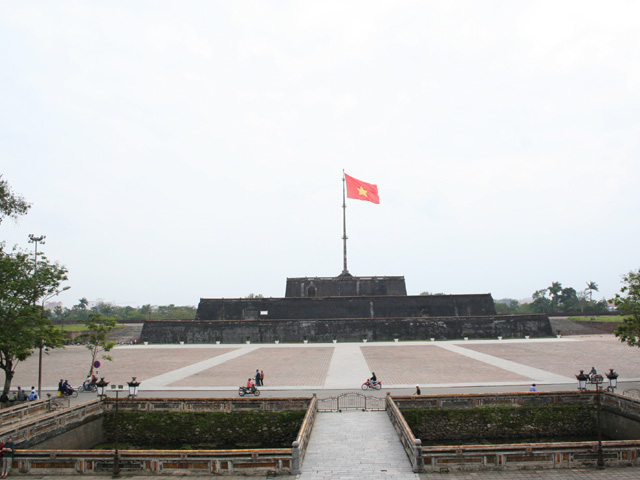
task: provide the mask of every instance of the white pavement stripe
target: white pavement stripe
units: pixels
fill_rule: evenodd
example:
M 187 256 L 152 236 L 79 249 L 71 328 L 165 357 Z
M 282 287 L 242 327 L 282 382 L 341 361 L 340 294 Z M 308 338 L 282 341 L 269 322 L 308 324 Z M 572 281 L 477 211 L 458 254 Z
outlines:
M 522 376 L 530 378 L 539 383 L 570 383 L 575 382 L 575 379 L 553 373 L 533 367 L 479 352 L 462 347 L 458 345 L 442 342 L 438 346 L 450 351 L 482 362 L 500 368 L 507 370 Z
M 233 351 L 177 369 L 171 371 L 145 380 L 144 382 L 145 390 L 152 390 L 162 388 L 172 383 L 183 379 L 187 377 L 208 369 L 244 355 L 260 348 L 260 345 L 246 345 Z M 188 387 L 179 387 L 183 390 Z
M 341 344 L 335 344 L 334 350 L 324 384 L 325 389 L 359 388 L 365 380 L 372 375 L 360 348 L 360 344 L 352 343 L 343 343 Z

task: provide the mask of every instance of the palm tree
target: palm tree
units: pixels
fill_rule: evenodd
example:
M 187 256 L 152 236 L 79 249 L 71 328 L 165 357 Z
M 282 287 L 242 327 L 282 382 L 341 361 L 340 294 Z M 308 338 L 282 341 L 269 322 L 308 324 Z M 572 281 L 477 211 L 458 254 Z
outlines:
M 551 298 L 553 309 L 557 309 L 559 302 L 559 294 L 560 294 L 562 290 L 562 286 L 560 282 L 552 282 L 551 286 L 547 288 L 552 298 Z
M 590 302 L 592 302 L 592 295 L 593 291 L 599 291 L 599 289 L 597 283 L 593 281 L 589 281 L 591 282 L 587 282 L 587 289 L 585 289 L 589 291 L 589 294 Z

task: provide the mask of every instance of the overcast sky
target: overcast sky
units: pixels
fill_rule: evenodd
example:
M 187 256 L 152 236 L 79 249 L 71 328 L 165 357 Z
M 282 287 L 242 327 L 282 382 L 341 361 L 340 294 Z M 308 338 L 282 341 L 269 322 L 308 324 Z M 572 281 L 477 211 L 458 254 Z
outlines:
M 69 307 L 82 297 L 130 305 L 196 305 L 201 297 L 284 296 L 286 277 L 339 275 L 342 270 L 342 172 L 379 187 L 380 204 L 347 200 L 348 269 L 358 276 L 405 275 L 408 292 L 490 293 L 496 298 L 524 298 L 556 281 L 581 291 L 592 280 L 601 287 L 597 298 L 610 297 L 621 288 L 621 275 L 639 267 L 640 209 L 640 2 L 369 1 L 276 2 L 152 1 L 0 1 L 0 172 L 16 192 L 34 204 L 28 216 L 0 224 L 0 239 L 31 249 L 27 234 L 46 235 L 45 254 L 69 268 L 69 290 L 59 298 Z

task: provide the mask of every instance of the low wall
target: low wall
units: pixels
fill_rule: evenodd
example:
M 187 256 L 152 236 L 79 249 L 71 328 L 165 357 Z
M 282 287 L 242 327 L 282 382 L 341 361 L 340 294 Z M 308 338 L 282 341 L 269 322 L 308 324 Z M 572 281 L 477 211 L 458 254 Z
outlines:
M 578 442 L 574 443 L 534 443 L 520 444 L 444 446 L 422 447 L 424 470 L 430 472 L 444 472 L 456 470 L 508 470 L 574 468 L 595 467 L 597 460 L 597 442 Z M 604 462 L 606 466 L 639 466 L 640 441 L 602 441 Z
M 360 341 L 364 338 L 373 341 L 388 341 L 398 338 L 402 340 L 454 339 L 466 336 L 473 338 L 495 338 L 500 335 L 506 338 L 523 338 L 525 334 L 536 337 L 551 336 L 552 332 L 548 317 L 544 315 L 497 315 L 493 316 L 420 318 L 370 318 L 287 320 L 245 320 L 223 321 L 187 320 L 149 320 L 144 323 L 141 334 L 141 340 L 153 343 L 176 343 L 183 341 L 190 343 L 242 343 L 247 340 L 258 343 L 269 343 L 279 340 L 283 342 L 300 342 L 306 337 L 312 342 L 331 342 L 334 338 L 340 341 Z
M 9 407 L 0 410 L 0 429 L 4 428 L 9 425 L 27 420 L 27 419 L 42 415 L 51 411 L 51 402 L 48 398 L 44 400 L 26 401 L 17 403 Z
M 390 394 L 388 392 L 386 399 L 386 411 L 398 435 L 406 454 L 412 465 L 413 472 L 424 472 L 424 465 L 421 444 L 421 440 L 416 438 L 410 428 Z
M 271 473 L 286 474 L 291 472 L 291 449 L 259 449 L 255 450 L 188 450 L 166 451 L 119 451 L 119 461 L 120 469 L 123 474 L 136 474 L 206 476 L 214 474 L 233 475 L 267 475 Z M 22 474 L 37 475 L 61 475 L 65 476 L 99 474 L 112 473 L 114 466 L 114 451 L 28 450 L 22 451 L 18 450 L 12 466 Z
M 316 394 L 314 393 L 299 433 L 292 445 L 293 448 L 292 453 L 292 463 L 291 474 L 300 474 L 300 468 L 304 459 L 309 442 L 310 437 L 318 412 L 318 400 Z
M 49 441 L 56 442 L 55 438 L 65 438 L 61 436 L 71 432 L 75 432 L 66 437 L 66 448 L 86 448 L 86 444 L 79 443 L 88 439 L 94 439 L 95 443 L 99 442 L 101 437 L 101 427 L 95 421 L 103 415 L 103 406 L 97 398 L 89 402 L 66 409 L 56 411 L 33 417 L 19 423 L 13 424 L 2 430 L 2 436 L 12 435 L 17 448 L 21 449 L 30 448 Z M 96 426 L 100 428 L 96 432 Z
M 291 473 L 295 453 L 298 459 L 303 458 L 315 415 L 316 398 L 299 397 L 295 398 L 259 398 L 199 399 L 154 398 L 118 399 L 118 410 L 124 414 L 131 412 L 281 412 L 289 410 L 308 410 L 292 448 L 284 448 L 216 450 L 172 450 L 120 451 L 120 468 L 123 473 L 201 475 L 222 474 L 259 475 Z M 86 441 L 95 444 L 104 441 L 105 432 L 102 424 L 104 416 L 115 409 L 115 398 L 97 399 L 72 408 L 42 415 L 3 430 L 2 435 L 12 434 L 17 447 L 13 465 L 20 473 L 34 475 L 51 475 L 98 474 L 112 472 L 114 465 L 114 450 L 86 450 L 86 445 L 77 444 Z
M 413 471 L 447 472 L 453 470 L 472 470 L 542 468 L 573 468 L 597 465 L 598 441 L 567 442 L 484 445 L 422 446 L 421 439 L 417 439 L 406 422 L 392 416 L 393 409 L 387 408 L 393 423 L 400 436 L 408 456 L 414 465 L 423 464 L 423 469 Z M 400 413 L 405 409 L 456 409 L 463 410 L 481 407 L 522 406 L 545 406 L 560 405 L 592 407 L 591 419 L 596 415 L 597 395 L 592 391 L 582 392 L 533 392 L 523 393 L 408 396 L 389 397 Z M 602 409 L 602 430 L 605 435 L 612 436 L 621 424 L 628 436 L 636 435 L 634 440 L 611 440 L 602 442 L 604 463 L 608 466 L 640 465 L 640 442 L 637 428 L 640 422 L 640 400 L 602 392 L 600 398 Z M 420 449 L 420 453 L 415 452 L 411 447 L 412 442 Z M 624 419 L 631 421 L 625 424 Z

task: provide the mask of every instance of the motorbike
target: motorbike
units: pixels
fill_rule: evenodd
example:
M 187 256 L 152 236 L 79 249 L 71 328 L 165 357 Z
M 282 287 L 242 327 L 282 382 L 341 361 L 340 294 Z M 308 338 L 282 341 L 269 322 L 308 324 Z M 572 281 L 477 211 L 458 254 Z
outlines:
M 260 395 L 260 391 L 255 387 L 252 387 L 240 386 L 238 392 L 239 396 L 243 397 L 244 395 L 251 394 L 258 396 Z
M 78 392 L 82 393 L 83 392 L 97 392 L 97 387 L 95 383 L 84 383 L 78 387 Z
M 373 382 L 369 379 L 368 380 L 364 382 L 361 386 L 362 390 L 373 389 L 380 390 L 382 386 L 381 381 L 377 381 Z
M 76 398 L 78 395 L 78 390 L 74 389 L 71 386 L 70 389 L 66 391 L 62 391 L 61 394 L 62 397 L 69 397 Z

